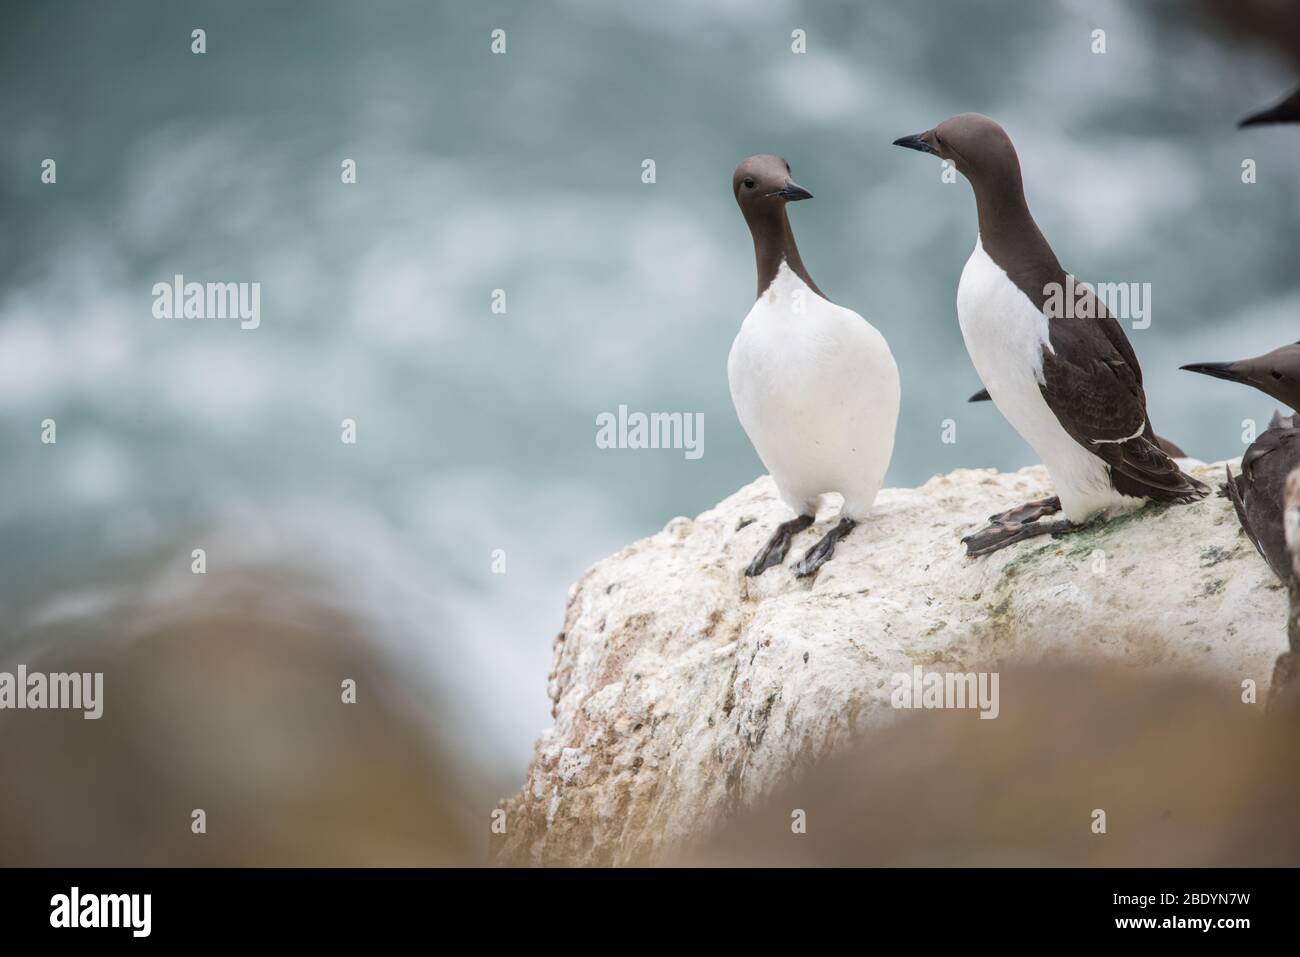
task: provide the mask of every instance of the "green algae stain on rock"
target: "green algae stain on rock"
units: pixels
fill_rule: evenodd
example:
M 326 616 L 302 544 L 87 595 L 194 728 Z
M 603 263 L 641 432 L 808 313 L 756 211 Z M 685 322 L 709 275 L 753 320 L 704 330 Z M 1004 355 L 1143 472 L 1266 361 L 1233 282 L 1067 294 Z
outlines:
M 1224 561 L 1231 560 L 1237 556 L 1239 550 L 1235 547 L 1230 549 L 1215 545 L 1211 545 L 1202 550 L 1200 557 L 1200 567 L 1205 568 L 1212 567 Z

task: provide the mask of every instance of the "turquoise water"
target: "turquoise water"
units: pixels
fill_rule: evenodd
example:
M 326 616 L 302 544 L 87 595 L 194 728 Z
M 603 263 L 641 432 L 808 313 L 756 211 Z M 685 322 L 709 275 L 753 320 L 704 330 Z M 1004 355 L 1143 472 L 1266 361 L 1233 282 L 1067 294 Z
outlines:
M 1233 130 L 1235 119 L 1295 85 L 1284 65 L 1180 25 L 1165 5 L 979 3 L 564 2 L 520 4 L 166 3 L 25 5 L 8 11 L 0 45 L 5 146 L 0 152 L 0 441 L 0 656 L 45 640 L 128 630 L 145 608 L 184 606 L 207 587 L 188 572 L 192 548 L 205 547 L 210 568 L 275 588 L 301 587 L 358 620 L 459 702 L 451 716 L 482 763 L 516 776 L 549 712 L 544 686 L 568 586 L 589 564 L 679 515 L 702 511 L 762 471 L 733 415 L 724 374 L 727 349 L 753 297 L 752 247 L 729 191 L 732 167 L 750 152 L 780 152 L 816 198 L 791 210 L 810 273 L 832 298 L 868 316 L 890 340 L 904 381 L 903 411 L 890 484 L 911 485 L 958 466 L 1022 467 L 1033 457 L 991 407 L 963 404 L 978 385 L 955 324 L 954 289 L 976 234 L 967 185 L 942 183 L 937 161 L 889 145 L 964 109 L 995 115 L 1019 143 L 1031 206 L 1066 267 L 1085 279 L 1152 283 L 1153 324 L 1130 335 L 1145 366 L 1154 425 L 1203 460 L 1239 455 L 1242 418 L 1267 419 L 1269 400 L 1176 370 L 1182 363 L 1255 354 L 1296 338 L 1300 293 L 1294 266 L 1300 210 L 1300 129 Z M 191 279 L 261 283 L 261 326 L 153 318 L 151 286 L 180 273 Z M 596 448 L 596 415 L 630 409 L 704 414 L 704 455 Z M 207 54 L 189 52 L 193 28 L 207 30 Z M 1257 161 L 1259 182 L 1240 183 L 1242 159 Z M 339 442 L 342 419 L 357 421 L 357 444 Z M 57 444 L 39 442 L 43 419 L 57 420 Z M 507 53 L 489 52 L 492 29 L 506 29 Z M 40 183 L 44 158 L 57 160 L 57 183 Z M 807 31 L 807 54 L 790 52 L 794 28 Z M 1089 52 L 1095 28 L 1107 30 L 1107 53 Z M 357 183 L 340 183 L 341 162 L 356 160 Z M 941 442 L 941 422 L 956 419 L 958 442 Z M 656 161 L 656 183 L 641 182 L 645 158 Z M 506 291 L 506 313 L 491 311 L 495 289 Z

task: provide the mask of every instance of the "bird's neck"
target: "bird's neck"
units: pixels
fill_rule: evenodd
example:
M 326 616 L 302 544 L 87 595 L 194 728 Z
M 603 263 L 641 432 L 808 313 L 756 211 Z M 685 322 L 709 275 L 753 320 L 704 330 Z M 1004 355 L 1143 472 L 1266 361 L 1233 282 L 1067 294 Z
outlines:
M 754 244 L 757 276 L 757 299 L 761 297 L 774 281 L 783 262 L 806 284 L 819 296 L 825 297 L 810 276 L 802 261 L 785 208 L 750 219 L 749 224 Z
M 990 183 L 982 182 L 974 184 L 981 244 L 988 255 L 1040 309 L 1046 299 L 1045 284 L 1063 282 L 1064 271 L 1030 213 L 1020 178 L 1017 172 Z

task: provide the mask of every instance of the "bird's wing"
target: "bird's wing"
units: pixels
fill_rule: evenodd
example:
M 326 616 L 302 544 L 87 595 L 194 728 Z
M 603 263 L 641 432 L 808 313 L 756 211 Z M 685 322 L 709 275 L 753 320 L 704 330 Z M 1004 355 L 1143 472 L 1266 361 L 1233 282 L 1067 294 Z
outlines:
M 1228 495 L 1233 503 L 1243 529 L 1279 579 L 1285 582 L 1290 580 L 1290 556 L 1286 545 L 1283 518 L 1283 495 L 1287 478 L 1291 471 L 1300 465 L 1300 429 L 1288 426 L 1269 428 L 1252 444 L 1243 457 L 1241 474 L 1234 479 L 1229 472 Z
M 1111 466 L 1119 492 L 1165 501 L 1188 501 L 1205 495 L 1206 487 L 1184 474 L 1157 443 L 1147 416 L 1140 366 L 1123 330 L 1092 292 L 1094 318 L 1050 318 L 1049 324 L 1050 349 L 1044 349 L 1042 394 L 1063 428 L 1078 442 Z
M 1251 526 L 1249 515 L 1246 508 L 1243 491 L 1244 482 L 1241 477 L 1232 475 L 1230 466 L 1226 467 L 1227 481 L 1223 489 L 1233 506 L 1242 529 L 1261 555 L 1267 562 L 1268 558 L 1260 541 Z

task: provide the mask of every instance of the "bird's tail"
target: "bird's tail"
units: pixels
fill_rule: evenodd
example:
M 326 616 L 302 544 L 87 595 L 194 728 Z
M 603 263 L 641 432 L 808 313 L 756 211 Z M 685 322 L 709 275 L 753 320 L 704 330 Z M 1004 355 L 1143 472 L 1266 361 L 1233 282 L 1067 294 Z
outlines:
M 1210 491 L 1208 486 L 1182 471 L 1174 460 L 1157 443 L 1152 434 L 1107 447 L 1100 452 L 1111 467 L 1112 481 L 1117 491 L 1123 494 L 1167 504 L 1188 504 L 1204 498 Z

